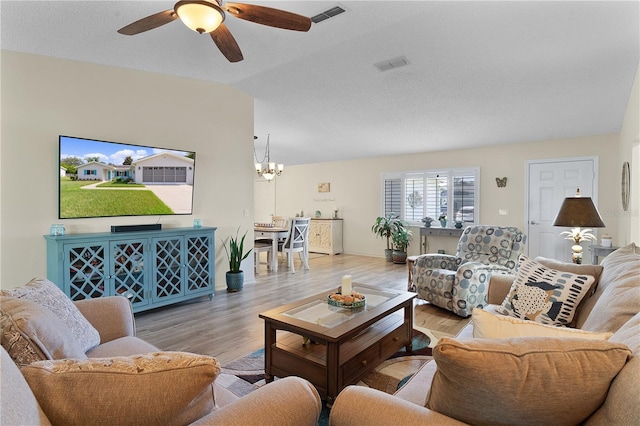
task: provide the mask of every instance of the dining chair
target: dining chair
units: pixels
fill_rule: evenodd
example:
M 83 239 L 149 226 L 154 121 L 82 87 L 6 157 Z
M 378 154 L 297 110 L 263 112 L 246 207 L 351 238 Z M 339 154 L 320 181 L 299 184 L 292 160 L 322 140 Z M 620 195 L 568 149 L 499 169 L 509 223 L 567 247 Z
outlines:
M 287 218 L 284 216 L 272 216 L 272 224 L 276 227 L 282 228 L 286 227 L 287 223 Z
M 260 262 L 260 252 L 267 252 L 267 269 L 270 268 L 272 245 L 271 241 L 265 242 L 260 242 L 256 241 L 254 244 L 254 264 L 255 274 L 259 276 Z
M 304 267 L 304 269 L 309 270 L 308 259 L 308 235 L 310 222 L 310 218 L 305 218 L 295 217 L 290 220 L 289 232 L 287 238 L 283 243 L 279 244 L 278 251 L 287 254 L 288 265 L 292 273 L 295 273 L 293 258 L 293 254 L 297 252 Z

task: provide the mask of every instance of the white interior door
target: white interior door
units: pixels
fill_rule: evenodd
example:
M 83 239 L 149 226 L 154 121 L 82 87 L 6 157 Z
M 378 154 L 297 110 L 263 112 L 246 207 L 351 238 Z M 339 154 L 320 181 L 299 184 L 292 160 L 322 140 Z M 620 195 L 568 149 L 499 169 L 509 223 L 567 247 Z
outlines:
M 574 242 L 562 238 L 558 235 L 569 228 L 556 227 L 552 225 L 564 198 L 575 196 L 578 187 L 582 196 L 591 197 L 597 207 L 597 157 L 566 159 L 536 160 L 528 162 L 527 177 L 528 184 L 527 207 L 527 217 L 528 252 L 530 257 L 542 256 L 556 259 L 571 263 L 571 246 Z M 590 258 L 587 253 L 583 259 L 587 263 Z M 586 251 L 586 243 L 582 243 Z
M 270 182 L 264 179 L 259 180 L 254 180 L 254 222 L 261 223 L 270 223 L 274 214 L 276 213 L 276 182 L 272 181 Z

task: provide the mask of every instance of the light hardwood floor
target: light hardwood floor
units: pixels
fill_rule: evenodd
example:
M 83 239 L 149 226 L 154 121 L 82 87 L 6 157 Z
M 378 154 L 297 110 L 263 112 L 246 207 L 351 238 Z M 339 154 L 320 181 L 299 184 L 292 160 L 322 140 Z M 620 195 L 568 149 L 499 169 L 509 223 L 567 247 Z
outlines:
M 226 290 L 216 291 L 213 300 L 204 298 L 136 314 L 136 325 L 137 335 L 164 350 L 185 351 L 214 356 L 224 365 L 233 360 L 248 354 L 264 346 L 264 324 L 257 314 L 276 307 L 321 292 L 339 288 L 343 274 L 352 274 L 353 281 L 390 289 L 406 290 L 407 278 L 407 265 L 397 265 L 379 258 L 350 255 L 330 255 L 310 254 L 310 271 L 303 270 L 297 257 L 295 265 L 296 273 L 292 274 L 282 259 L 277 273 L 267 272 L 264 263 L 254 284 L 245 284 L 243 291 L 228 294 Z M 469 321 L 437 307 L 416 299 L 415 304 L 414 325 L 440 333 L 454 335 Z

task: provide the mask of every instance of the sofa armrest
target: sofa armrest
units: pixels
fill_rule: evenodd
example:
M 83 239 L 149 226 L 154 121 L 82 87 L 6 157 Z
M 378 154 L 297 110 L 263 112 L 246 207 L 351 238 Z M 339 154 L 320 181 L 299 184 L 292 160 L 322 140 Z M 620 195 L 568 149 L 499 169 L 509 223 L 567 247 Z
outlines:
M 358 386 L 349 386 L 341 391 L 335 401 L 330 414 L 329 424 L 333 426 L 366 425 L 370 426 L 407 425 L 439 425 L 450 426 L 466 424 L 442 414 L 374 389 Z
M 243 426 L 259 425 L 264 426 L 316 426 L 321 410 L 322 402 L 315 388 L 305 379 L 291 376 L 274 381 L 227 405 L 214 411 L 192 424 L 197 426 L 208 425 Z
M 515 275 L 505 274 L 493 274 L 490 279 L 487 297 L 489 304 L 497 305 L 501 305 L 508 293 L 515 278 Z
M 135 336 L 135 322 L 130 302 L 125 297 L 119 296 L 104 297 L 74 301 L 75 305 L 85 317 L 98 331 L 100 335 L 101 343 L 109 342 L 118 338 L 128 336 Z

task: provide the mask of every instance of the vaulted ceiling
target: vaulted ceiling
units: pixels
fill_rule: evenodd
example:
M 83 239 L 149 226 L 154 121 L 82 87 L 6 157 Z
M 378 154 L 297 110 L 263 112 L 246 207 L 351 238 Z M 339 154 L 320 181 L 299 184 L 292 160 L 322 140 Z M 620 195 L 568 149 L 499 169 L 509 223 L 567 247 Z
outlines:
M 245 59 L 239 63 L 228 63 L 207 35 L 196 34 L 178 21 L 132 37 L 117 34 L 116 29 L 148 15 L 173 8 L 173 1 L 1 1 L 1 48 L 31 53 L 225 83 L 251 94 L 255 99 L 255 131 L 259 156 L 270 133 L 272 157 L 289 165 L 347 159 L 611 133 L 619 132 L 640 57 L 640 3 L 636 1 L 503 1 L 255 1 L 249 2 L 311 16 L 340 5 L 346 12 L 314 25 L 307 34 L 276 29 L 229 17 L 224 22 L 237 40 Z M 401 57 L 407 65 L 381 71 L 373 65 Z

